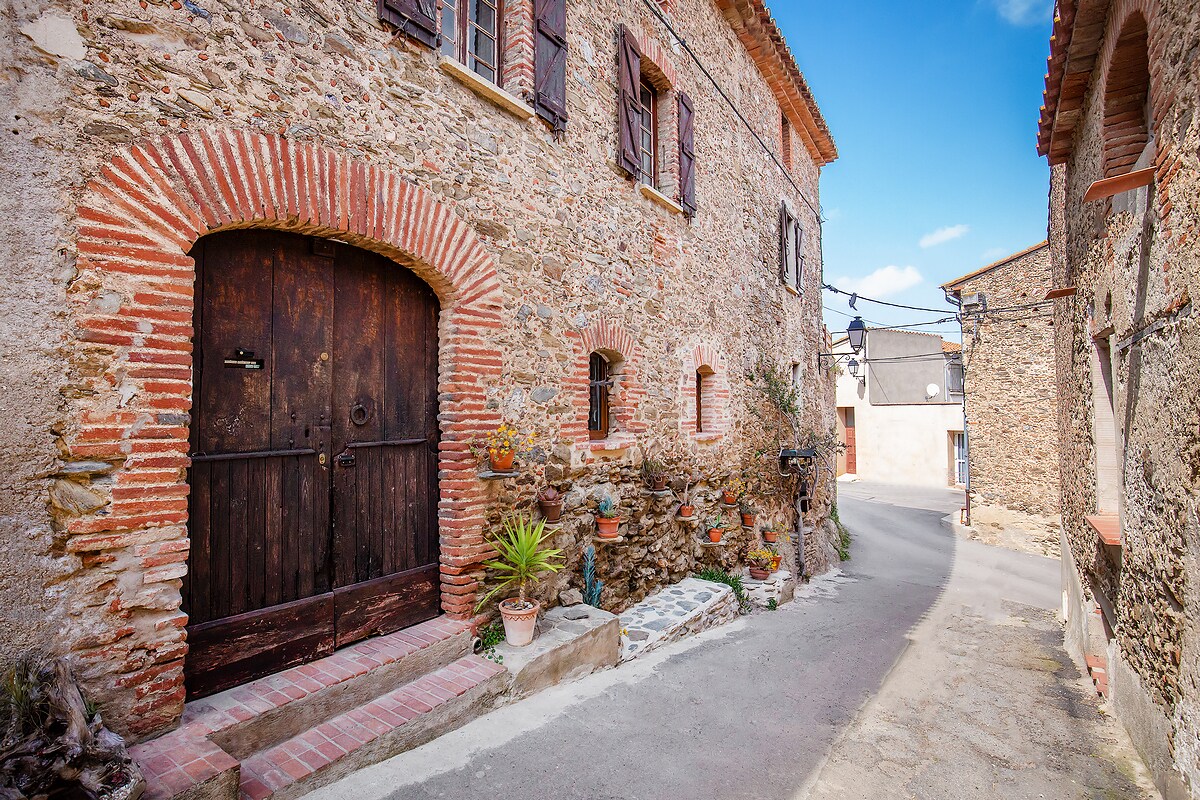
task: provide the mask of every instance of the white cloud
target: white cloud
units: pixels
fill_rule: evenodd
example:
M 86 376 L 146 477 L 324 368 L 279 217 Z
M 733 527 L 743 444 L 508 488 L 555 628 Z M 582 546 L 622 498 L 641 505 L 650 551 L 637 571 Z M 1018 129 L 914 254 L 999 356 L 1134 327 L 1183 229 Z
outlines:
M 956 239 L 960 238 L 968 233 L 970 229 L 968 225 L 962 224 L 940 228 L 920 238 L 919 245 L 922 248 L 929 248 Z
M 861 278 L 842 277 L 837 280 L 837 287 L 844 291 L 855 292 L 864 296 L 876 299 L 881 299 L 898 294 L 921 283 L 923 278 L 919 271 L 911 265 L 902 267 L 887 265 Z
M 991 0 L 999 15 L 1008 22 L 1015 25 L 1028 25 L 1049 20 L 1053 10 L 1053 0 Z

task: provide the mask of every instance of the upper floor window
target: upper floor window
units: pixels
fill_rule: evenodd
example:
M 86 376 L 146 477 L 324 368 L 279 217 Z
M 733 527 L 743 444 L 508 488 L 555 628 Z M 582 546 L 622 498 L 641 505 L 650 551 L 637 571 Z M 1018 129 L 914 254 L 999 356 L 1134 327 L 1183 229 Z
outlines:
M 472 71 L 489 81 L 499 85 L 501 73 L 499 64 L 501 19 L 503 11 L 503 0 L 440 0 L 441 14 L 441 53 L 463 63 Z
M 965 389 L 964 369 L 961 357 L 957 356 L 947 357 L 946 366 L 946 373 L 945 380 L 948 395 L 961 397 L 964 393 Z
M 780 205 L 780 276 L 785 285 L 797 293 L 803 291 L 803 279 L 804 257 L 802 253 L 803 231 L 799 220 L 793 216 L 786 202 Z
M 785 167 L 790 170 L 793 168 L 793 136 L 791 123 L 786 116 L 781 114 L 781 150 L 782 160 Z
M 658 98 L 656 90 L 649 82 L 643 80 L 640 85 L 639 151 L 640 159 L 639 181 L 658 189 Z

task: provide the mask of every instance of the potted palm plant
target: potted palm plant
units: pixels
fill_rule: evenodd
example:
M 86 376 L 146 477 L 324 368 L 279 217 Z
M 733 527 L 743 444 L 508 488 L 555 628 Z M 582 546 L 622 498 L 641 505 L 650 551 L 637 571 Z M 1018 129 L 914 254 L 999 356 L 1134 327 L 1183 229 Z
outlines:
M 518 592 L 516 597 L 510 597 L 498 603 L 503 622 L 506 641 L 513 646 L 525 646 L 531 642 L 541 604 L 536 600 L 527 599 L 526 584 L 537 583 L 542 573 L 555 572 L 562 568 L 564 561 L 561 550 L 548 547 L 549 534 L 545 533 L 545 522 L 534 523 L 531 517 L 519 516 L 506 520 L 502 529 L 492 542 L 498 556 L 494 559 L 484 562 L 484 566 L 496 571 L 501 581 L 479 601 L 476 612 L 497 595 L 515 586 Z

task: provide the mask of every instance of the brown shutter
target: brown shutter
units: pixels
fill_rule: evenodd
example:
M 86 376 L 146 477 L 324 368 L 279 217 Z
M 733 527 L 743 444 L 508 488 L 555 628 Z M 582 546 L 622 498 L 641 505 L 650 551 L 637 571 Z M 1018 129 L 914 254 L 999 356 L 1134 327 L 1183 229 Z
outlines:
M 680 204 L 688 216 L 693 216 L 696 212 L 695 179 L 694 128 L 694 112 L 691 100 L 686 93 L 680 92 L 678 99 L 679 133 Z
M 635 178 L 639 173 L 639 149 L 641 108 L 640 101 L 640 63 L 641 55 L 634 38 L 623 24 L 619 28 L 618 47 L 619 109 L 619 145 L 617 157 L 619 166 Z
M 780 207 L 779 229 L 780 255 L 779 267 L 781 281 L 785 284 L 790 284 L 789 272 L 791 263 L 792 235 L 791 217 L 785 203 L 781 202 Z
M 566 28 L 566 0 L 534 0 L 535 28 L 535 82 L 535 111 L 550 124 L 556 132 L 565 131 L 567 122 L 566 87 L 567 44 L 565 38 Z
M 802 274 L 804 259 L 803 254 L 803 231 L 799 220 L 793 218 L 792 223 L 793 233 L 792 266 L 793 286 L 798 290 L 803 290 L 803 274 Z
M 435 0 L 377 0 L 377 8 L 380 19 L 394 26 L 411 38 L 431 47 L 436 47 L 439 40 L 439 30 Z

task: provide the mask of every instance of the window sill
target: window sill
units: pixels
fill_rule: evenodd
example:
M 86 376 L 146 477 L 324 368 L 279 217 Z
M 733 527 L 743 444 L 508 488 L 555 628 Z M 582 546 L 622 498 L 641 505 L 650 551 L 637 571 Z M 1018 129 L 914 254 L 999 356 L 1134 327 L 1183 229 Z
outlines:
M 1122 547 L 1122 539 L 1118 514 L 1107 513 L 1099 513 L 1085 516 L 1085 520 L 1105 545 L 1115 547 Z
M 635 444 L 635 440 L 632 436 L 610 435 L 608 438 L 588 441 L 588 449 L 592 452 L 607 452 L 622 451 L 628 449 Z
M 675 214 L 683 214 L 683 208 L 674 201 L 653 187 L 647 184 L 639 182 L 637 188 L 643 196 L 657 203 Z
M 438 67 L 445 73 L 455 79 L 480 96 L 517 117 L 527 121 L 533 119 L 535 112 L 533 108 L 515 96 L 510 94 L 491 82 L 478 75 L 456 60 L 445 56 L 439 56 Z
M 709 443 L 717 441 L 723 438 L 724 434 L 717 432 L 700 432 L 692 434 L 692 439 L 697 442 L 702 443 Z
M 801 291 L 791 284 L 785 283 L 784 287 L 786 291 L 795 296 L 801 296 Z

